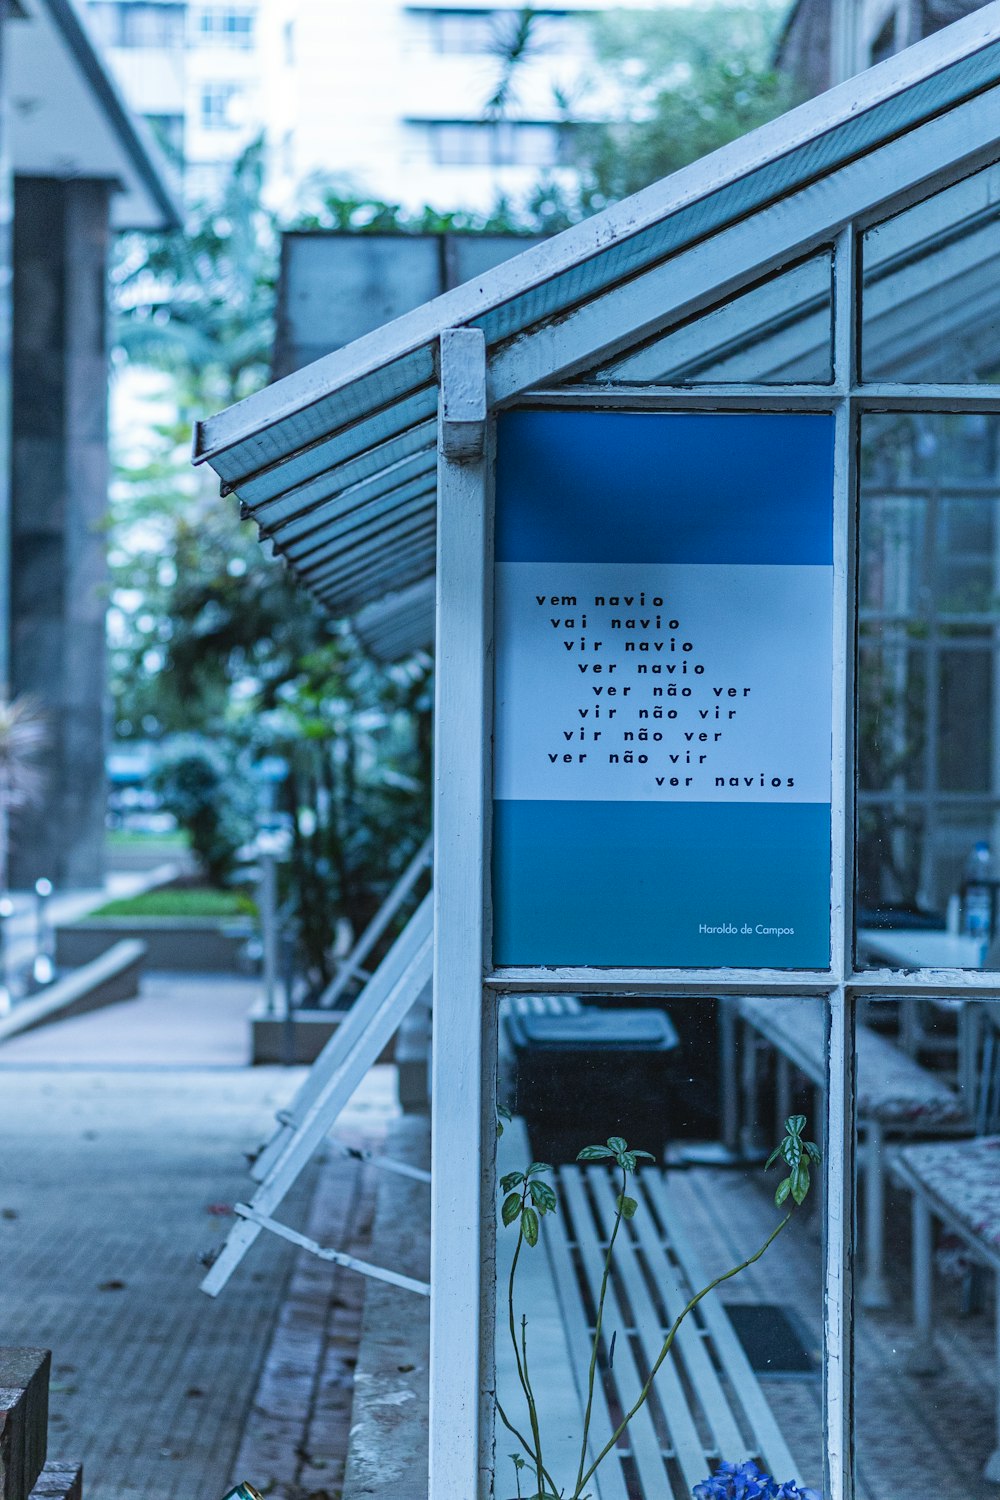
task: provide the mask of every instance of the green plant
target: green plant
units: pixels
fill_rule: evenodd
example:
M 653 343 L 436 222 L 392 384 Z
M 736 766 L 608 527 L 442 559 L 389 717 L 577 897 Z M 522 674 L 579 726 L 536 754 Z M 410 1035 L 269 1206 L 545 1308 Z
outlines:
M 519 1500 L 521 1495 L 520 1470 L 527 1465 L 534 1471 L 535 1493 L 531 1500 L 587 1500 L 585 1487 L 646 1401 L 658 1371 L 669 1354 L 681 1324 L 710 1291 L 758 1262 L 791 1220 L 794 1209 L 790 1207 L 754 1253 L 729 1270 L 713 1278 L 687 1302 L 667 1332 L 659 1352 L 635 1400 L 588 1467 L 587 1458 L 594 1393 L 601 1348 L 605 1300 L 612 1273 L 615 1243 L 623 1222 L 634 1217 L 640 1205 L 626 1190 L 641 1160 L 653 1162 L 652 1154 L 630 1148 L 622 1137 L 612 1137 L 603 1145 L 586 1146 L 577 1156 L 579 1162 L 607 1162 L 621 1173 L 615 1218 L 603 1264 L 587 1380 L 587 1392 L 577 1472 L 572 1490 L 559 1489 L 545 1464 L 539 1407 L 530 1378 L 526 1314 L 517 1320 L 515 1304 L 515 1281 L 522 1248 L 534 1249 L 539 1242 L 541 1219 L 558 1209 L 557 1193 L 544 1176 L 552 1170 L 547 1163 L 533 1162 L 523 1171 L 506 1173 L 499 1183 L 503 1197 L 500 1214 L 504 1227 L 517 1225 L 517 1241 L 507 1282 L 508 1326 L 520 1388 L 526 1405 L 530 1437 L 518 1429 L 497 1398 L 497 1411 L 504 1425 L 520 1443 L 528 1459 L 513 1453 Z M 803 1138 L 807 1117 L 795 1114 L 785 1121 L 786 1134 L 767 1160 L 765 1171 L 780 1161 L 789 1169 L 775 1191 L 775 1204 L 801 1206 L 810 1188 L 810 1165 L 821 1160 L 817 1144 Z
M 238 850 L 251 835 L 253 826 L 249 807 L 240 796 L 243 784 L 235 778 L 221 757 L 208 747 L 184 752 L 164 762 L 153 775 L 153 784 L 165 807 L 188 833 L 192 850 L 212 883 L 221 885 L 234 869 Z

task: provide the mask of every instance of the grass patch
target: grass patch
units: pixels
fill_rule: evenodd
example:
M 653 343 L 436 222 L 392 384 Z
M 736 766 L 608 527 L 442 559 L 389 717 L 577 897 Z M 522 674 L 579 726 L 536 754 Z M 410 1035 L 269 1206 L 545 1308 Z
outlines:
M 111 901 L 90 914 L 94 918 L 108 917 L 138 919 L 163 917 L 168 918 L 230 918 L 240 916 L 256 916 L 257 910 L 255 902 L 244 893 L 210 888 L 177 888 L 165 887 L 146 892 L 134 897 Z
M 157 833 L 141 832 L 131 830 L 115 829 L 107 832 L 104 840 L 109 848 L 155 850 L 163 849 L 171 852 L 185 850 L 190 846 L 187 833 L 181 829 Z

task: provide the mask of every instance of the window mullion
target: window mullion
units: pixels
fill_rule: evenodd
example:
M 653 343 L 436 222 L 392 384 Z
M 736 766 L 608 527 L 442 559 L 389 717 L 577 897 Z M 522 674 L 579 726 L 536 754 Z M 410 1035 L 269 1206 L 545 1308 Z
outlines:
M 853 1302 L 855 1079 L 853 1000 L 842 984 L 854 965 L 854 683 L 856 619 L 857 419 L 850 396 L 859 365 L 856 246 L 853 226 L 848 226 L 837 239 L 834 272 L 834 366 L 836 387 L 843 396 L 835 415 L 833 732 L 831 804 L 831 968 L 839 981 L 830 996 L 825 1161 L 826 1206 L 824 1328 L 824 1411 L 827 1463 L 826 1492 L 830 1500 L 854 1500 L 853 1364 Z

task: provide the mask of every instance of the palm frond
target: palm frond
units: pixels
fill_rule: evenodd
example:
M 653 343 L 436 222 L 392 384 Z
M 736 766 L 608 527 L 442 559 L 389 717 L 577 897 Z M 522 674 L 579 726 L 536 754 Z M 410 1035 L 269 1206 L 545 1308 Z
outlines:
M 45 774 L 36 762 L 50 742 L 47 716 L 37 701 L 26 695 L 8 702 L 0 702 L 0 797 L 8 807 L 39 804 L 44 791 Z

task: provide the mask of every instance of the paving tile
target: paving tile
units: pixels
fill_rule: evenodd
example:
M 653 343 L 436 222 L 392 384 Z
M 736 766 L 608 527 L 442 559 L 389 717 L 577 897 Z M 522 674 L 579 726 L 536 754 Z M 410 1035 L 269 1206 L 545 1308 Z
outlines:
M 246 1016 L 257 987 L 241 978 L 147 975 L 140 998 L 15 1039 L 0 1048 L 0 1134 L 4 1142 L 0 1189 L 0 1344 L 50 1347 L 54 1352 L 49 1459 L 84 1464 L 86 1500 L 217 1500 L 232 1486 L 238 1449 L 248 1429 L 294 1479 L 325 1355 L 333 1268 L 313 1263 L 302 1273 L 303 1299 L 288 1309 L 291 1392 L 276 1369 L 276 1402 L 287 1415 L 258 1420 L 252 1403 L 298 1251 L 272 1236 L 262 1235 L 220 1297 L 211 1300 L 199 1291 L 199 1253 L 220 1244 L 232 1222 L 226 1208 L 253 1191 L 244 1153 L 258 1148 L 304 1075 L 301 1069 L 246 1068 Z M 377 1141 L 381 1123 L 394 1112 L 393 1069 L 375 1069 L 345 1113 L 342 1128 L 355 1145 Z M 281 1209 L 289 1224 L 306 1229 L 317 1167 L 312 1165 Z M 335 1156 L 326 1213 L 340 1233 L 344 1183 L 359 1176 L 357 1164 Z

